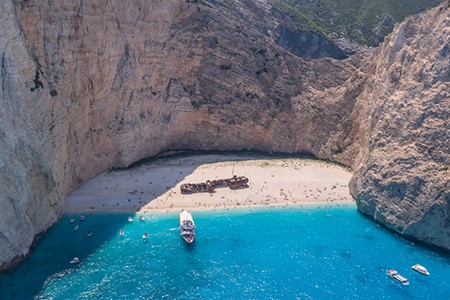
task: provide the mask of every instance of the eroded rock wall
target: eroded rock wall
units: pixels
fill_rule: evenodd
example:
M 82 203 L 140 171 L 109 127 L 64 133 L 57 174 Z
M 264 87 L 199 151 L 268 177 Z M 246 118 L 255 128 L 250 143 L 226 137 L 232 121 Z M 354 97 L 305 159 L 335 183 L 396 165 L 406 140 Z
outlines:
M 50 122 L 49 118 L 52 110 L 52 103 L 50 97 L 43 93 L 40 87 L 34 94 L 29 90 L 40 84 L 39 78 L 40 74 L 38 65 L 27 47 L 26 39 L 21 30 L 14 7 L 10 1 L 1 1 L 0 6 L 2 25 L 0 31 L 0 195 L 0 210 L 1 214 L 0 223 L 0 267 L 8 262 L 22 258 L 28 253 L 29 248 L 35 237 L 57 221 L 63 212 L 64 208 L 63 196 L 66 192 L 60 185 L 59 171 L 64 161 L 60 160 L 55 156 L 57 148 L 66 148 L 63 142 L 56 144 L 56 138 L 49 133 Z
M 371 58 L 366 77 L 365 87 L 357 101 L 360 106 L 364 106 L 367 111 L 360 123 L 367 141 L 361 145 L 361 160 L 357 162 L 351 185 L 351 192 L 355 198 L 360 211 L 394 231 L 432 245 L 450 249 L 450 91 L 450 11 L 448 2 L 426 13 L 411 17 L 398 26 Z

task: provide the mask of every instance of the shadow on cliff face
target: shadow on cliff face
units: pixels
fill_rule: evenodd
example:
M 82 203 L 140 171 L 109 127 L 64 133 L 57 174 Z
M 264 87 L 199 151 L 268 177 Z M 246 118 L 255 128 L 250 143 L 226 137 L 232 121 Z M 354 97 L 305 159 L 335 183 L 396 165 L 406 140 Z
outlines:
M 279 35 L 276 42 L 279 46 L 295 55 L 303 58 L 309 60 L 329 57 L 341 60 L 349 57 L 344 52 L 344 51 L 330 40 L 326 38 L 323 34 L 314 32 L 304 32 L 299 30 L 291 29 L 285 26 L 281 26 L 279 30 Z

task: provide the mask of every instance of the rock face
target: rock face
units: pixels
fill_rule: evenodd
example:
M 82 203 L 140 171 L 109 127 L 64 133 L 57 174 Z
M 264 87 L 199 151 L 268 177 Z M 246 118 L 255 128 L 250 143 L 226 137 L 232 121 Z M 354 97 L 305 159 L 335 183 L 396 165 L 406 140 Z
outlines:
M 19 28 L 17 16 L 10 1 L 1 1 L 0 6 L 0 17 L 2 21 L 0 32 L 0 166 L 0 209 L 1 213 L 0 224 L 0 265 L 19 259 L 26 255 L 36 235 L 44 231 L 58 220 L 64 209 L 64 203 L 61 201 L 67 187 L 60 186 L 61 182 L 58 171 L 64 163 L 55 149 L 68 147 L 51 134 L 50 128 L 52 124 L 49 118 L 52 113 L 52 102 L 47 90 L 43 93 L 40 69 L 29 51 L 25 37 Z M 35 88 L 35 93 L 29 90 Z
M 361 106 L 367 105 L 365 119 L 360 121 L 366 140 L 360 149 L 361 159 L 356 164 L 354 175 L 351 181 L 351 193 L 355 197 L 359 210 L 385 226 L 403 235 L 446 249 L 450 249 L 450 75 L 450 11 L 448 2 L 427 13 L 409 18 L 395 29 L 382 46 L 374 52 L 366 76 L 365 88 L 357 100 Z
M 34 238 L 58 220 L 64 212 L 64 200 L 68 193 L 93 176 L 109 168 L 126 166 L 139 159 L 173 149 L 224 150 L 249 149 L 292 153 L 307 152 L 355 167 L 352 190 L 361 211 L 399 232 L 448 249 L 449 214 L 448 173 L 448 108 L 449 11 L 446 5 L 408 20 L 370 57 L 352 57 L 345 60 L 323 59 L 308 61 L 293 55 L 276 44 L 276 34 L 280 24 L 269 3 L 263 0 L 189 1 L 75 1 L 64 0 L 57 3 L 40 0 L 17 1 L 5 0 L 0 3 L 2 26 L 0 30 L 0 209 L 0 269 L 25 256 Z M 440 32 L 432 28 L 426 22 L 431 19 L 439 20 Z

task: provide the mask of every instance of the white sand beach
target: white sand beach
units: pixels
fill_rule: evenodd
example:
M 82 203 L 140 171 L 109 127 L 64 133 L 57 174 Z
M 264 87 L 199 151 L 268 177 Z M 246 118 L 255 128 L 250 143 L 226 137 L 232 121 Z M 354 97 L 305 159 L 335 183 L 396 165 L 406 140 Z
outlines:
M 66 201 L 66 213 L 97 212 L 135 212 L 170 211 L 183 209 L 216 209 L 280 205 L 327 204 L 336 204 L 354 202 L 349 193 L 348 184 L 352 173 L 344 167 L 324 161 L 299 158 L 269 158 L 258 155 L 231 155 L 209 154 L 175 157 L 160 158 L 133 168 L 102 173 L 89 181 L 71 194 Z M 199 183 L 208 180 L 229 178 L 233 175 L 249 177 L 249 187 L 233 190 L 227 187 L 217 188 L 214 193 L 181 194 L 180 185 L 184 183 Z

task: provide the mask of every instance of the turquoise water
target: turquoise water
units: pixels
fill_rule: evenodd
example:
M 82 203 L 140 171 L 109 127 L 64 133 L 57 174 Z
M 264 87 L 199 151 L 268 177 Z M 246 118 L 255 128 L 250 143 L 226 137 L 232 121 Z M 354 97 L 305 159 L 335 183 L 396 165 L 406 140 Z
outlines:
M 0 299 L 248 299 L 450 299 L 450 257 L 414 244 L 388 232 L 361 216 L 353 206 L 341 208 L 280 208 L 207 212 L 192 212 L 196 225 L 196 243 L 190 246 L 185 245 L 178 233 L 178 213 L 145 215 L 145 221 L 140 221 L 135 214 L 132 224 L 127 221 L 128 215 L 87 215 L 85 222 L 76 221 L 80 230 L 74 231 L 68 215 L 38 242 L 29 258 L 12 272 L 0 275 Z M 410 281 L 410 286 L 403 286 L 384 275 L 387 268 L 395 268 Z M 417 262 L 429 268 L 431 276 L 426 277 L 415 272 L 409 268 Z M 75 265 L 68 263 L 75 255 L 82 261 Z M 147 231 L 150 237 L 145 241 L 141 237 Z M 87 231 L 93 231 L 91 238 L 86 236 Z M 122 228 L 125 232 L 124 237 L 118 234 Z

